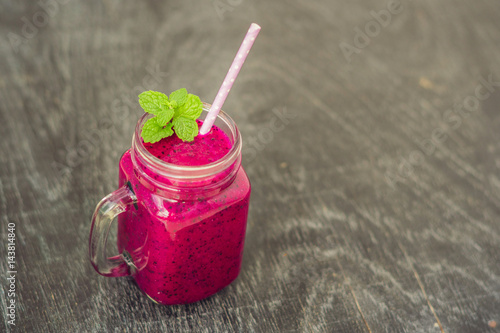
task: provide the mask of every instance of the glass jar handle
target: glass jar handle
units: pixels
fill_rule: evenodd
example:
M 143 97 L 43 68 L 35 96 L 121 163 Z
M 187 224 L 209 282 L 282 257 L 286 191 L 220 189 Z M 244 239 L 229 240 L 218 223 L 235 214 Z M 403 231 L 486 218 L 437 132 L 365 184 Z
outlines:
M 107 257 L 106 252 L 106 245 L 111 225 L 116 216 L 124 212 L 129 205 L 137 205 L 137 199 L 135 194 L 132 190 L 129 182 L 127 184 L 103 198 L 96 207 L 92 220 L 89 243 L 89 252 L 90 260 L 95 270 L 101 275 L 111 277 L 126 276 L 131 274 L 129 264 L 133 269 L 133 264 L 130 259 L 130 255 L 125 250 L 122 254 L 112 257 Z

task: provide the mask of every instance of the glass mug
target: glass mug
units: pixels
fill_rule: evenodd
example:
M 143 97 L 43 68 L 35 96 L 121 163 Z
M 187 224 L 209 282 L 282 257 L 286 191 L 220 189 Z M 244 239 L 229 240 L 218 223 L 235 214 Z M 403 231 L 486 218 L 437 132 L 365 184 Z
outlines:
M 180 304 L 196 302 L 213 294 L 227 286 L 238 276 L 241 266 L 251 187 L 247 176 L 241 165 L 241 136 L 236 125 L 230 117 L 221 111 L 214 123 L 231 139 L 232 147 L 224 157 L 212 163 L 198 166 L 185 166 L 170 164 L 158 159 L 146 150 L 140 136 L 142 126 L 152 115 L 146 114 L 137 122 L 131 148 L 123 154 L 119 163 L 119 189 L 106 196 L 97 206 L 93 216 L 89 242 L 89 253 L 91 262 L 96 271 L 103 276 L 115 277 L 131 275 L 141 290 L 153 301 L 163 304 Z M 106 244 L 110 227 L 116 216 L 118 223 L 117 243 L 119 255 L 108 257 L 106 253 Z M 204 102 L 201 120 L 206 117 L 210 105 Z

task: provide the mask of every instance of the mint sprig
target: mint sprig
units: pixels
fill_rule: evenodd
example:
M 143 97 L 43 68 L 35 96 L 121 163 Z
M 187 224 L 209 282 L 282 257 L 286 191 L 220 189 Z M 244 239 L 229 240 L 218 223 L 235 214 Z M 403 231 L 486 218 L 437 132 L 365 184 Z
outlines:
M 179 138 L 184 141 L 193 141 L 198 134 L 198 125 L 195 120 L 200 116 L 203 109 L 203 104 L 198 96 L 192 94 L 188 94 L 186 88 L 182 88 L 171 93 L 169 97 L 161 92 L 151 91 L 145 91 L 139 95 L 139 103 L 145 112 L 155 115 L 155 117 L 149 119 L 143 126 L 141 135 L 145 142 L 150 143 L 155 143 L 166 137 L 173 135 L 174 131 Z

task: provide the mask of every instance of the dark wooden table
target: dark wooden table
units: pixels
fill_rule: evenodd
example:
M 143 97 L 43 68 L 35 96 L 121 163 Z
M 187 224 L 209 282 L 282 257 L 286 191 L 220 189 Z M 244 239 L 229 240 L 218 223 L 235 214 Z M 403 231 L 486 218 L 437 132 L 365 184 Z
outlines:
M 255 1 L 233 0 L 169 2 L 104 0 L 100 1 L 52 0 L 45 2 L 4 0 L 0 2 L 0 129 L 1 137 L 0 182 L 2 310 L 3 327 L 9 328 L 6 305 L 10 304 L 7 260 L 8 226 L 15 223 L 16 329 L 23 332 L 500 332 L 500 4 L 496 1 L 340 1 Z M 158 306 L 143 296 L 130 278 L 102 278 L 92 269 L 87 256 L 91 213 L 99 199 L 116 188 L 120 155 L 130 146 L 132 131 L 141 112 L 136 95 L 145 88 L 167 92 L 184 87 L 211 103 L 250 22 L 260 23 L 263 29 L 224 107 L 238 123 L 245 141 L 244 164 L 253 186 L 242 273 L 232 285 L 207 300 L 184 306 Z

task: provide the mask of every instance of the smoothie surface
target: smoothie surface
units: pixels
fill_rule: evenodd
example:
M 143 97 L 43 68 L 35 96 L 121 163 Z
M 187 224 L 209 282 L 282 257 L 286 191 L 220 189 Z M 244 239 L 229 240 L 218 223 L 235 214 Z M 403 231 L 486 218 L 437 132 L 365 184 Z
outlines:
M 144 147 L 152 154 L 156 157 L 168 163 L 187 166 L 196 166 L 210 164 L 220 159 L 230 151 L 232 144 L 229 138 L 224 131 L 214 125 L 207 135 L 197 135 L 192 142 L 184 142 L 175 135 L 163 139 L 155 143 L 144 143 Z M 199 129 L 203 122 L 197 119 Z

